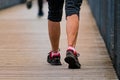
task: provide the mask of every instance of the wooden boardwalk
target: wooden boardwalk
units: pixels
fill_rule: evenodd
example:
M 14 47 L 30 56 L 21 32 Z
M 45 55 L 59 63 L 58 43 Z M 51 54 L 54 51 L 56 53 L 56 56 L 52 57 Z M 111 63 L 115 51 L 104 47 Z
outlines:
M 43 17 L 39 18 L 37 16 L 37 7 L 36 3 L 34 4 L 32 9 L 31 10 L 27 10 L 24 4 L 13 7 L 5 10 L 1 10 L 0 13 L 0 80 L 118 80 L 118 79 L 114 70 L 103 40 L 99 33 L 98 29 L 96 25 L 95 21 L 87 4 L 85 0 L 84 2 L 81 11 L 81 15 L 80 20 L 81 18 L 80 25 L 78 39 L 76 48 L 81 55 L 79 58 L 83 68 L 75 70 L 71 70 L 67 68 L 67 64 L 64 62 L 65 52 L 66 48 L 67 48 L 65 24 L 65 16 L 63 16 L 63 19 L 61 23 L 61 28 L 62 30 L 61 35 L 60 46 L 62 58 L 61 60 L 62 64 L 62 66 L 53 66 L 49 65 L 46 61 L 47 55 L 50 49 L 50 44 L 48 35 L 47 24 L 47 3 L 44 4 L 44 10 L 45 14 Z

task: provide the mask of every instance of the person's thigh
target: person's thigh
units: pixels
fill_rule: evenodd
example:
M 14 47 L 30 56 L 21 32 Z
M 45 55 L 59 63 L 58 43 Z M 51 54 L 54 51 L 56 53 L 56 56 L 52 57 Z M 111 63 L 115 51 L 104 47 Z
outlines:
M 58 22 L 61 21 L 63 9 L 63 6 L 64 0 L 48 0 L 48 9 L 49 7 L 48 15 L 48 19 L 52 21 Z
M 65 6 L 66 16 L 69 16 L 73 14 L 77 14 L 79 16 L 80 7 L 82 3 L 82 0 L 66 0 L 65 2 Z

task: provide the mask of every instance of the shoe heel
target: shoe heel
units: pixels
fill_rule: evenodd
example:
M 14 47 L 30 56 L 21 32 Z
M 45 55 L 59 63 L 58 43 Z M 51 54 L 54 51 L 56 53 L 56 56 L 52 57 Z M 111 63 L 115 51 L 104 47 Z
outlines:
M 72 65 L 73 63 L 74 65 L 75 61 L 73 57 L 69 56 L 68 55 L 65 59 L 65 62 Z
M 58 57 L 59 58 L 54 58 L 54 61 L 55 65 L 61 65 L 60 58 Z

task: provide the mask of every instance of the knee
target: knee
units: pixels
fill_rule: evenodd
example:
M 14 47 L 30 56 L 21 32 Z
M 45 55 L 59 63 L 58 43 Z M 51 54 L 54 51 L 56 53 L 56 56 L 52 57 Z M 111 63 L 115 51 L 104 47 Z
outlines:
M 62 18 L 62 10 L 58 10 L 60 11 L 49 11 L 48 14 L 48 19 L 55 22 L 60 22 Z

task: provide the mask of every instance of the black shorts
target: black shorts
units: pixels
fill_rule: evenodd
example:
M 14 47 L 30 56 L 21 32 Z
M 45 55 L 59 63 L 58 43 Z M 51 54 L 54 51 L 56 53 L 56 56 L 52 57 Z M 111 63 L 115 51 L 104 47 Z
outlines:
M 60 22 L 62 17 L 63 9 L 64 0 L 48 0 L 49 11 L 48 12 L 48 19 L 55 22 Z M 65 8 L 66 16 L 69 16 L 73 14 L 77 14 L 79 16 L 80 7 L 82 3 L 82 0 L 65 0 Z

